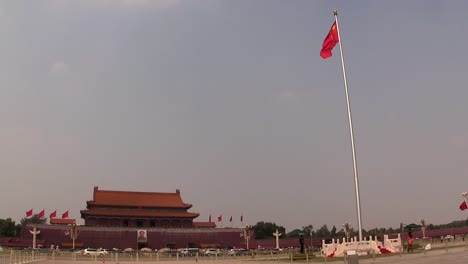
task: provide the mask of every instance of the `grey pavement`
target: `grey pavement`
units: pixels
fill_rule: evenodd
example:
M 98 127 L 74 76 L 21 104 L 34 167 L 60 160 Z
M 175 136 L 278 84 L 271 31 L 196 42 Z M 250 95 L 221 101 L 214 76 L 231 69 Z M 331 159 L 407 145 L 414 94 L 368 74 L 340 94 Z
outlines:
M 454 264 L 468 263 L 468 247 L 460 246 L 462 247 L 452 247 L 447 250 L 441 248 L 424 252 L 422 251 L 416 251 L 413 253 L 408 253 L 376 256 L 375 259 L 367 257 L 359 259 L 359 264 L 391 264 L 423 264 L 443 264 L 447 263 Z M 295 261 L 291 262 L 285 259 L 281 260 L 273 258 L 268 260 L 252 259 L 224 259 L 214 260 L 210 259 L 190 260 L 184 260 L 178 261 L 174 260 L 166 261 L 147 260 L 135 261 L 120 261 L 108 259 L 107 261 L 101 260 L 90 260 L 92 259 L 78 261 L 68 260 L 40 260 L 29 263 L 40 264 L 84 264 L 88 263 L 99 264 L 103 263 L 112 264 L 143 264 L 150 263 L 173 264 L 179 263 L 188 264 L 201 264 L 205 263 L 210 264 L 222 263 L 231 264 L 255 264 L 278 263 L 300 263 L 305 264 L 305 261 Z M 325 260 L 325 259 L 318 257 L 313 260 L 310 264 L 324 263 L 337 264 L 344 263 L 344 260 L 330 259 Z M 12 264 L 14 263 L 5 258 L 0 260 L 0 264 Z M 353 264 L 351 260 L 346 264 Z
M 457 248 L 451 248 L 447 251 L 441 249 L 437 250 L 428 250 L 425 255 L 423 252 L 407 253 L 401 255 L 397 255 L 386 257 L 378 257 L 374 259 L 359 259 L 359 264 L 363 263 L 368 264 L 373 263 L 380 264 L 393 263 L 397 264 L 401 263 L 410 264 L 437 264 L 449 263 L 451 264 L 468 263 L 468 250 L 464 247 Z

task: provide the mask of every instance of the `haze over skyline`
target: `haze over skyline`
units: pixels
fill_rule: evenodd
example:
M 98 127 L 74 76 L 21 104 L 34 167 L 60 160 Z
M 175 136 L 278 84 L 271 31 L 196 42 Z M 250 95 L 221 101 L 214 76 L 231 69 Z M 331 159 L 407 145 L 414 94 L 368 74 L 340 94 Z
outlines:
M 468 190 L 464 180 L 467 173 L 468 125 L 465 115 L 468 111 L 466 79 L 468 35 L 467 1 L 369 1 L 191 0 L 56 0 L 18 1 L 0 1 L 0 28 L 3 38 L 0 44 L 0 116 L 3 128 L 0 132 L 0 164 L 3 176 L 0 219 L 10 217 L 18 223 L 28 210 L 64 213 L 69 210 L 71 218 L 80 219 L 80 212 L 92 198 L 93 189 L 153 192 L 174 192 L 179 188 L 184 202 L 194 204 L 190 211 L 200 213 L 196 221 L 207 221 L 210 214 L 214 220 L 222 213 L 224 220 L 223 227 L 231 226 L 227 219 L 233 215 L 233 226 L 239 226 L 241 214 L 246 224 L 268 221 L 285 227 L 287 232 L 311 224 L 317 229 L 323 225 L 340 227 L 345 221 L 357 228 L 352 160 L 339 48 L 335 47 L 332 58 L 324 60 L 319 56 L 322 43 L 334 20 L 332 9 L 338 10 L 342 42 L 347 70 L 358 162 L 363 228 L 398 227 L 400 223 L 417 223 L 422 217 L 430 224 L 443 224 L 468 217 L 457 208 L 463 200 L 461 193 Z

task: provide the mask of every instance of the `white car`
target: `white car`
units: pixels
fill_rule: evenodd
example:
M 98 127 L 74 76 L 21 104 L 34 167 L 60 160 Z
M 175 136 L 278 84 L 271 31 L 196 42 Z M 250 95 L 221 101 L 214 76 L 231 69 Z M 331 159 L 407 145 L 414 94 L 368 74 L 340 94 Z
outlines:
M 103 249 L 100 249 L 88 248 L 84 250 L 82 254 L 88 256 L 103 256 L 108 254 L 107 250 Z
M 248 251 L 246 249 L 242 248 L 233 248 L 228 251 L 228 255 L 234 256 L 235 255 L 243 255 L 248 253 Z
M 183 256 L 195 256 L 198 252 L 199 254 L 199 249 L 197 248 L 185 248 L 181 250 L 180 249 L 180 254 Z
M 216 256 L 221 255 L 221 253 L 220 249 L 214 248 L 209 248 L 205 250 L 204 253 L 205 255 L 210 256 L 212 255 Z

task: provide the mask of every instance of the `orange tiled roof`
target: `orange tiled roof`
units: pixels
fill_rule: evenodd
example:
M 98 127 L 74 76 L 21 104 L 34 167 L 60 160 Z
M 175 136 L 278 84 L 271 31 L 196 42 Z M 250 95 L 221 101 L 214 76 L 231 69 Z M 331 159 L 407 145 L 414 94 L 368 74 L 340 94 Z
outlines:
M 50 224 L 56 224 L 67 225 L 71 225 L 76 223 L 75 219 L 67 219 L 55 218 L 51 218 L 50 220 Z
M 178 189 L 175 193 L 140 192 L 118 191 L 103 190 L 99 190 L 96 186 L 94 190 L 93 200 L 86 203 L 89 205 L 120 206 L 143 207 L 148 207 L 181 208 L 188 209 L 192 207 L 192 205 L 183 202 Z
M 181 212 L 164 212 L 154 211 L 140 210 L 142 211 L 134 210 L 112 210 L 98 209 L 94 210 L 82 210 L 80 211 L 82 215 L 97 216 L 109 216 L 142 217 L 151 217 L 166 218 L 164 217 L 173 218 L 195 218 L 199 216 L 199 213 Z
M 212 228 L 216 227 L 216 224 L 213 222 L 193 222 L 193 227 L 204 228 Z

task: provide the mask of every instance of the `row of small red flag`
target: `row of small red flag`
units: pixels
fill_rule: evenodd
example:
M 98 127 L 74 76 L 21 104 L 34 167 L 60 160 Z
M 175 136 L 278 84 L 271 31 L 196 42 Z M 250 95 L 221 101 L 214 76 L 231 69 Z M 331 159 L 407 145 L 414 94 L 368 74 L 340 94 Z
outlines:
M 217 218 L 217 222 L 222 222 L 223 217 L 221 213 Z M 210 213 L 209 218 L 209 222 L 211 223 L 212 221 L 212 217 Z M 230 216 L 229 221 L 230 222 L 234 221 L 233 220 L 233 216 Z M 240 221 L 243 222 L 243 215 L 240 216 Z
M 45 216 L 45 210 L 39 211 L 38 218 L 44 218 Z M 51 213 L 50 212 L 49 218 L 56 218 L 57 216 L 57 212 L 56 210 Z M 33 214 L 33 209 L 29 209 L 31 210 L 26 211 L 26 217 L 31 217 Z M 62 214 L 62 219 L 68 218 L 69 216 L 69 211 L 67 211 Z

